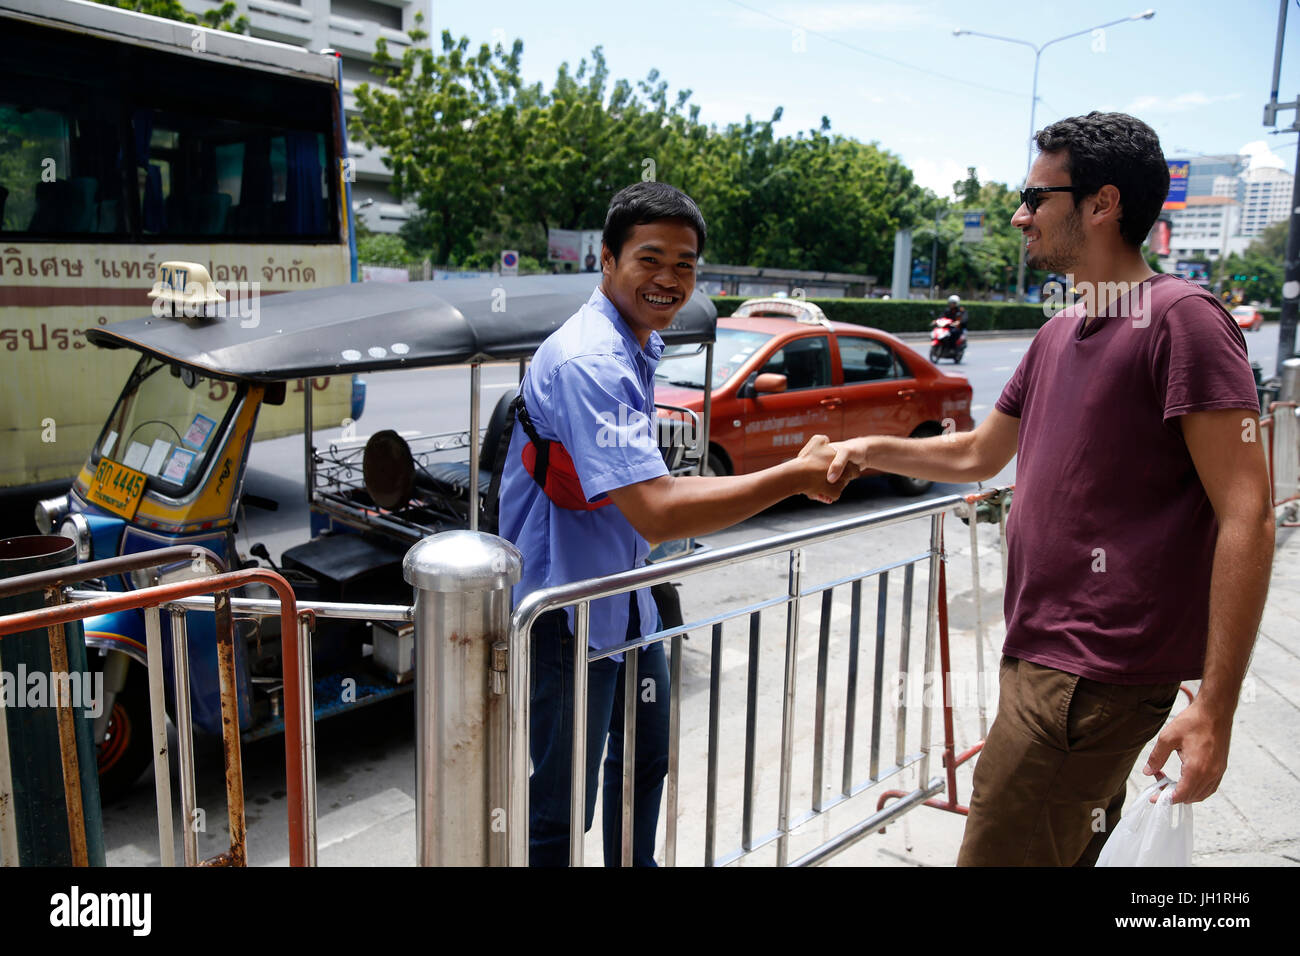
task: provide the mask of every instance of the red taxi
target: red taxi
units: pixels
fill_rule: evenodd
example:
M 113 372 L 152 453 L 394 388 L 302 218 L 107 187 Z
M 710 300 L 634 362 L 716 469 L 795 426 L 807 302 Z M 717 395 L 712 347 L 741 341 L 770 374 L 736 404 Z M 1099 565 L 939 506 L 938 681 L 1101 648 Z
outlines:
M 827 320 L 813 303 L 780 299 L 747 301 L 732 317 L 718 319 L 706 474 L 748 474 L 792 458 L 813 434 L 825 434 L 833 440 L 871 434 L 922 437 L 972 429 L 970 383 L 963 377 L 946 374 L 894 336 L 876 329 Z M 655 401 L 702 412 L 706 353 L 693 345 L 667 347 L 656 372 Z M 891 484 L 899 494 L 916 495 L 929 490 L 931 482 L 891 475 Z

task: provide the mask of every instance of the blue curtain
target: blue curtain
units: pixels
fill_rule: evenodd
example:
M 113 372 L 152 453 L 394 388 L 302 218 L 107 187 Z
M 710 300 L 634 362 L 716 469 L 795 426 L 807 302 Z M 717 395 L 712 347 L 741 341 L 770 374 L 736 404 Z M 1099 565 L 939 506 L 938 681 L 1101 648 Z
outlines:
M 324 206 L 321 183 L 322 169 L 318 153 L 319 147 L 317 133 L 286 131 L 286 195 L 288 232 L 295 235 L 316 235 L 325 231 Z

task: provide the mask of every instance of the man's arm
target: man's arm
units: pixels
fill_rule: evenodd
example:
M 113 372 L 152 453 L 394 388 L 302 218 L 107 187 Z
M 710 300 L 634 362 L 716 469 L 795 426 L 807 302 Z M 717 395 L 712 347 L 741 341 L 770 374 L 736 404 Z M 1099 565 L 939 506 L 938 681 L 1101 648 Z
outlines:
M 922 479 L 948 483 L 963 483 L 991 478 L 1004 468 L 1017 451 L 1019 419 L 995 410 L 973 431 L 919 439 L 884 436 L 865 436 L 833 444 L 836 454 L 827 476 L 828 481 L 837 481 L 846 466 L 853 466 L 860 470 L 870 469 Z
M 1264 607 L 1274 548 L 1275 522 L 1263 444 L 1260 439 L 1257 414 L 1240 408 L 1190 413 L 1179 418 L 1183 436 L 1218 522 L 1209 599 L 1209 627 L 1201 687 L 1192 703 L 1161 731 L 1143 772 L 1151 776 L 1163 767 L 1171 751 L 1178 750 L 1183 770 L 1172 802 L 1200 802 L 1215 792 L 1226 769 L 1233 717 Z
M 733 477 L 663 476 L 608 491 L 609 496 L 635 530 L 648 541 L 653 542 L 705 534 L 729 527 L 790 496 L 802 493 L 823 501 L 834 501 L 857 470 L 851 468 L 838 482 L 828 482 L 826 473 L 834 453 L 827 437 L 818 435 L 813 437 L 796 458 L 756 473 Z

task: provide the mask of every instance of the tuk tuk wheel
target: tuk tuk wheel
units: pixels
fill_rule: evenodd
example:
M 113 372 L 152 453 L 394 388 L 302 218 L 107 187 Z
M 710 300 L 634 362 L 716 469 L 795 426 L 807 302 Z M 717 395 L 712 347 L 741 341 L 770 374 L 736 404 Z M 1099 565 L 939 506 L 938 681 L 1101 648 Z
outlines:
M 129 664 L 125 683 L 114 698 L 103 740 L 98 742 L 97 753 L 101 800 L 107 804 L 128 794 L 152 760 L 151 725 L 146 667 L 133 660 Z

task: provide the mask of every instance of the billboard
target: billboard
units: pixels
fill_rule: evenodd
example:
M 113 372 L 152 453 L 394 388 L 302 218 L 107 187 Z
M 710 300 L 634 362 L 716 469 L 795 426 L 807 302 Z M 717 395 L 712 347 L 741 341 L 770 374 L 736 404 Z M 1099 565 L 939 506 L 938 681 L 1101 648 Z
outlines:
M 964 212 L 962 241 L 967 243 L 978 242 L 982 241 L 984 233 L 985 215 L 984 211 Z
M 602 230 L 565 230 L 552 228 L 548 230 L 548 258 L 551 262 L 571 264 L 575 268 L 566 271 L 598 272 L 600 268 L 599 262 L 601 249 Z
M 1163 205 L 1163 209 L 1167 211 L 1186 209 L 1187 184 L 1190 171 L 1190 161 L 1169 161 L 1168 166 L 1170 178 L 1170 186 L 1167 198 Z

